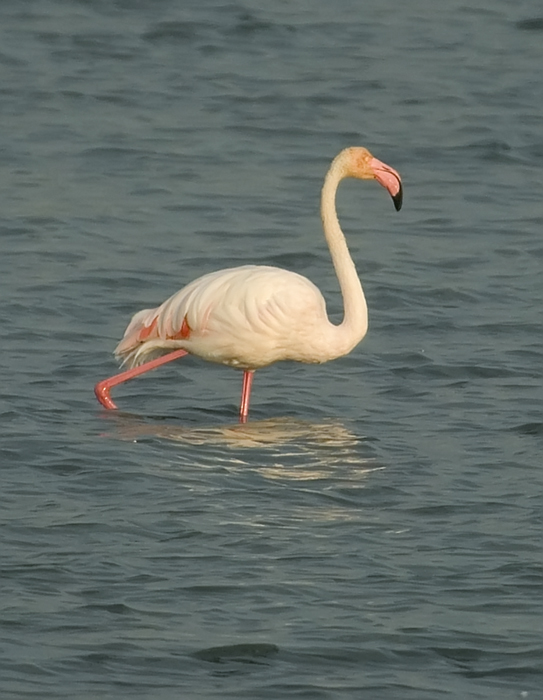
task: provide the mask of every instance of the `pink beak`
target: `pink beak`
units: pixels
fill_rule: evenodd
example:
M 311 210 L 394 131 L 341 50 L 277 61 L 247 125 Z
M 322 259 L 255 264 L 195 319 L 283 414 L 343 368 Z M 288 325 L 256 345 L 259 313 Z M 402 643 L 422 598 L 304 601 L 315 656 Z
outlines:
M 389 166 L 375 158 L 371 159 L 370 164 L 374 172 L 375 178 L 389 193 L 392 198 L 397 212 L 401 209 L 403 198 L 403 193 L 401 179 L 399 173 Z

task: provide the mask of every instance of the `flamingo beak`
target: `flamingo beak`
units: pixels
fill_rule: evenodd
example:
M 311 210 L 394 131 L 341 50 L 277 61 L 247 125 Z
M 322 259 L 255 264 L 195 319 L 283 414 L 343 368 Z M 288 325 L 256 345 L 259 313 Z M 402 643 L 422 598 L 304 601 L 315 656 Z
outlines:
M 400 210 L 402 206 L 403 194 L 401 179 L 399 173 L 389 166 L 375 158 L 371 158 L 370 165 L 374 173 L 375 179 L 388 191 L 392 198 L 396 211 Z

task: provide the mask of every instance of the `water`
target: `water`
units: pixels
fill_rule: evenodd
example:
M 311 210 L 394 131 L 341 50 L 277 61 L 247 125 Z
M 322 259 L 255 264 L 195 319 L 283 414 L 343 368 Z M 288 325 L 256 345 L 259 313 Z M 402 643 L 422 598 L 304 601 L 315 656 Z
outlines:
M 542 18 L 532 2 L 390 2 L 201 3 L 45 0 L 1 3 L 1 203 L 2 387 L 1 490 L 2 562 L 0 694 L 3 698 L 137 698 L 488 699 L 541 697 L 541 647 L 542 259 Z M 346 145 L 364 145 L 403 174 L 406 203 L 398 215 L 384 192 L 368 183 L 346 182 L 339 193 L 339 215 L 364 284 L 370 310 L 369 336 L 349 357 L 323 366 L 277 365 L 256 374 L 250 424 L 235 424 L 241 375 L 190 357 L 114 391 L 120 412 L 104 413 L 92 397 L 94 382 L 116 371 L 111 353 L 132 312 L 158 303 L 196 276 L 220 267 L 249 263 L 277 264 L 307 275 L 324 291 L 332 318 L 342 317 L 337 286 L 320 230 L 318 199 L 322 179 L 332 157 Z

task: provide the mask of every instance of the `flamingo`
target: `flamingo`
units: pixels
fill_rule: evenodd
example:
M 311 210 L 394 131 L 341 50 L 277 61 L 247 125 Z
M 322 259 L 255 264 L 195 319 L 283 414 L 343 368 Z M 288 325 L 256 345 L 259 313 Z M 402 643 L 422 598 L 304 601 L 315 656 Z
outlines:
M 134 315 L 113 354 L 129 369 L 96 384 L 95 395 L 106 409 L 118 408 L 109 395 L 112 387 L 189 353 L 207 360 L 243 370 L 243 377 L 239 421 L 246 423 L 254 371 L 281 360 L 290 360 L 307 363 L 322 363 L 349 354 L 365 335 L 368 327 L 367 306 L 361 283 L 337 217 L 335 202 L 339 182 L 348 177 L 366 180 L 376 180 L 390 193 L 397 212 L 402 207 L 402 182 L 397 171 L 377 159 L 364 147 L 351 147 L 343 150 L 333 160 L 325 178 L 321 196 L 321 215 L 324 232 L 343 298 L 344 316 L 340 325 L 333 325 L 327 317 L 325 301 L 319 289 L 308 279 L 294 272 L 270 266 L 248 265 L 216 271 L 198 278 L 177 292 L 157 308 L 141 310 Z

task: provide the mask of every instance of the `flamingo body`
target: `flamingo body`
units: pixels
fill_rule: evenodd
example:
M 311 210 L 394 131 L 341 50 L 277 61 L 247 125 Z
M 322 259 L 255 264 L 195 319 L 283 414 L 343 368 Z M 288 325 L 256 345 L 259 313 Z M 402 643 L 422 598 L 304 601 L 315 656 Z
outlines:
M 142 310 L 134 315 L 115 351 L 115 356 L 131 369 L 96 384 L 95 393 L 105 408 L 116 408 L 109 395 L 111 387 L 188 353 L 210 361 L 245 370 L 239 420 L 246 421 L 254 371 L 280 360 L 290 360 L 308 363 L 322 363 L 349 353 L 365 336 L 368 325 L 367 307 L 361 284 L 338 221 L 335 206 L 335 195 L 340 181 L 346 177 L 378 181 L 391 194 L 397 211 L 402 207 L 401 179 L 397 172 L 372 156 L 365 148 L 345 148 L 333 161 L 326 176 L 321 197 L 321 214 L 324 231 L 343 297 L 345 317 L 339 325 L 332 324 L 327 317 L 325 300 L 319 290 L 311 281 L 296 273 L 274 267 L 249 265 L 217 271 L 198 278 L 173 295 L 157 308 Z
M 155 309 L 141 311 L 134 316 L 115 352 L 128 368 L 138 366 L 154 356 L 180 348 L 205 360 L 249 370 L 259 369 L 280 360 L 290 360 L 308 363 L 321 363 L 347 353 L 361 340 L 367 330 L 367 314 L 361 314 L 359 334 L 348 343 L 330 342 L 330 336 L 338 335 L 337 327 L 330 323 L 327 316 L 325 301 L 319 289 L 308 279 L 296 273 L 274 267 L 249 265 L 214 272 L 198 278 L 179 291 Z

